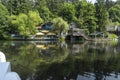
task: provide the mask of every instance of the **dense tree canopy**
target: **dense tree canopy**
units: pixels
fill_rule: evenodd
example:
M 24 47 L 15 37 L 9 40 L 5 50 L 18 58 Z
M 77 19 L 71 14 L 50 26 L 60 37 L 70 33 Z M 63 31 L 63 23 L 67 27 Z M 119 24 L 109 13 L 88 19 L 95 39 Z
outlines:
M 6 6 L 10 14 L 13 15 L 11 14 L 18 15 L 20 13 L 28 13 L 30 9 L 31 11 L 33 6 L 33 1 L 29 0 L 1 0 L 2 4 Z
M 96 22 L 97 20 L 96 16 L 95 18 L 95 14 L 96 10 L 95 12 L 95 6 L 93 4 L 89 3 L 85 2 L 87 1 L 81 1 L 83 2 L 79 2 L 76 6 L 76 12 L 77 22 L 79 25 L 78 24 L 79 28 L 82 28 L 87 29 L 91 32 L 94 32 L 96 30 L 97 26 Z
M 9 34 L 14 33 L 18 33 L 21 35 L 27 36 L 30 35 L 34 34 L 36 31 L 35 26 L 37 26 L 43 19 L 44 23 L 54 21 L 53 19 L 57 17 L 61 17 L 63 20 L 64 21 L 70 24 L 73 23 L 77 24 L 77 26 L 76 27 L 84 29 L 87 29 L 89 32 L 90 33 L 97 31 L 107 32 L 106 31 L 106 27 L 108 27 L 108 25 L 112 24 L 113 26 L 118 25 L 120 24 L 120 10 L 119 12 L 120 6 L 120 0 L 115 1 L 109 0 L 96 0 L 96 3 L 92 4 L 94 3 L 89 2 L 86 0 L 0 0 L 0 16 L 1 18 L 0 23 L 1 30 L 0 28 L 1 38 L 7 35 L 7 33 Z M 57 30 L 61 31 L 59 28 Z M 38 20 L 39 18 L 40 20 L 40 21 Z M 9 16 L 9 20 L 8 18 Z M 39 12 L 36 12 L 37 11 Z
M 42 0 L 40 1 L 38 0 L 36 3 L 35 9 L 36 8 L 38 10 L 41 17 L 44 21 L 45 22 L 50 21 L 48 20 L 52 20 L 50 19 L 54 16 L 53 15 L 47 6 L 47 4 L 46 0 Z
M 120 4 L 119 6 L 118 4 L 114 6 L 109 9 L 109 16 L 112 21 L 112 22 L 116 22 L 120 23 L 120 10 L 119 12 L 120 8 Z
M 104 0 L 97 0 L 97 3 L 95 3 L 96 11 L 96 18 L 99 20 L 97 22 L 98 26 L 97 30 L 100 31 L 105 31 L 108 20 L 109 15 L 107 10 L 105 6 Z
M 29 13 L 27 15 L 22 13 L 17 16 L 12 15 L 11 17 L 11 21 L 13 22 L 10 22 L 14 25 L 17 25 L 14 27 L 17 27 L 17 29 L 20 35 L 25 36 L 29 36 L 34 34 L 38 31 L 37 30 L 36 26 L 40 24 L 41 22 L 42 24 L 42 19 L 40 18 L 39 13 L 34 11 L 33 13 L 33 11 L 29 11 Z
M 67 31 L 69 27 L 67 22 L 62 19 L 63 18 L 58 17 L 58 18 L 53 19 L 52 23 L 53 21 L 53 29 L 52 30 L 57 34 L 58 34 L 60 37 L 62 32 L 63 33 L 67 32 Z
M 0 38 L 4 38 L 7 37 L 9 29 L 8 28 L 8 18 L 9 14 L 7 8 L 0 3 Z
M 62 18 L 70 23 L 70 22 L 74 21 L 75 17 L 75 10 L 74 5 L 73 5 L 70 3 L 66 3 L 64 4 L 63 5 L 61 9 L 60 8 L 59 16 L 63 17 Z

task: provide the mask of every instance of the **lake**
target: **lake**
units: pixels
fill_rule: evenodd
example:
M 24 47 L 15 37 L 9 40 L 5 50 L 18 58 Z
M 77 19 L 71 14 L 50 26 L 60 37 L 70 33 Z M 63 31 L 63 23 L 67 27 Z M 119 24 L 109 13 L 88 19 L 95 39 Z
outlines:
M 11 62 L 12 70 L 18 73 L 22 79 L 23 80 L 120 80 L 120 42 L 118 41 L 113 41 L 89 42 L 61 42 L 37 41 L 0 41 L 0 51 L 1 51 L 6 54 L 7 61 L 9 61 Z

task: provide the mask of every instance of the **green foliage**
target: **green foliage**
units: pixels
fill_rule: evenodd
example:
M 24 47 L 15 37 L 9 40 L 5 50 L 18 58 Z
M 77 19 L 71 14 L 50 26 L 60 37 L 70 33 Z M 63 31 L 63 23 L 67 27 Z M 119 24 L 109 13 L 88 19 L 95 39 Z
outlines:
M 47 7 L 42 7 L 40 11 L 40 13 L 41 17 L 45 20 L 43 21 L 47 21 L 51 20 L 52 14 Z
M 12 15 L 8 17 L 9 21 L 9 33 L 11 34 L 16 33 L 14 34 L 18 33 L 18 28 L 16 24 L 17 24 L 16 21 L 16 16 L 14 15 Z
M 28 25 L 30 30 L 30 34 L 32 34 L 32 35 L 36 33 L 37 31 L 36 26 L 42 23 L 43 21 L 41 17 L 40 18 L 39 13 L 34 11 L 33 13 L 33 11 L 29 11 L 28 16 L 28 24 L 26 25 Z
M 33 13 L 33 11 L 29 11 L 29 13 L 27 15 L 22 13 L 17 16 L 12 15 L 11 17 L 12 21 L 11 23 L 16 27 L 17 26 L 18 31 L 20 35 L 25 36 L 29 36 L 34 34 L 38 31 L 37 30 L 36 26 L 40 24 L 41 22 L 42 24 L 42 19 L 40 18 L 39 13 L 34 11 Z
M 18 15 L 20 13 L 28 13 L 30 9 L 31 11 L 33 7 L 33 3 L 34 4 L 31 0 L 1 0 L 2 4 L 7 7 L 8 10 L 11 15 L 14 14 L 14 15 Z
M 95 6 L 92 4 L 85 1 L 81 1 L 77 4 L 76 5 L 76 13 L 77 21 L 76 21 L 80 29 L 81 28 L 88 29 L 89 31 L 90 32 L 94 32 L 96 30 L 97 26 L 96 22 L 97 20 L 95 16 Z
M 47 6 L 52 13 L 56 15 L 56 13 L 57 15 L 60 10 L 62 5 L 64 4 L 65 0 L 46 0 Z
M 8 16 L 9 14 L 7 8 L 0 3 L 0 38 L 7 38 L 8 36 L 8 29 L 9 31 L 8 24 Z
M 115 39 L 119 37 L 115 34 L 109 34 L 109 36 L 108 37 L 112 39 Z
M 62 6 L 62 7 L 59 12 L 59 16 L 63 17 L 62 18 L 70 23 L 75 20 L 75 9 L 74 5 L 73 5 L 70 3 L 64 3 Z
M 120 8 L 120 4 L 119 6 L 118 4 L 114 6 L 109 9 L 109 16 L 113 23 L 114 22 L 119 22 L 120 24 L 120 10 L 119 12 Z
M 99 20 L 97 22 L 98 26 L 97 30 L 100 31 L 106 31 L 106 26 L 109 19 L 109 15 L 105 6 L 104 0 L 100 1 L 102 0 L 96 0 L 99 2 L 95 3 L 96 11 L 96 18 Z
M 58 18 L 53 19 L 52 23 L 53 22 L 52 32 L 53 31 L 60 36 L 61 36 L 61 32 L 62 33 L 68 32 L 67 31 L 69 28 L 69 26 L 67 22 L 62 19 L 63 18 L 58 17 Z
M 18 2 L 21 4 L 19 5 L 18 3 L 19 7 L 19 12 L 17 13 L 26 13 L 27 14 L 31 9 L 32 11 L 33 3 L 33 2 L 29 0 L 25 0 Z
M 120 0 L 116 0 L 116 4 L 120 4 Z
M 107 4 L 105 4 L 107 9 L 108 10 L 117 3 L 113 2 L 115 1 L 110 0 L 106 0 L 106 2 L 105 3 Z
M 44 22 L 48 22 L 52 20 L 57 17 L 61 17 L 62 18 L 70 24 L 71 23 L 75 23 L 78 28 L 80 28 L 88 30 L 88 33 L 93 33 L 91 32 L 99 31 L 106 32 L 106 27 L 108 27 L 112 24 L 119 26 L 120 24 L 120 2 L 119 0 L 115 1 L 109 0 L 96 0 L 96 3 L 94 4 L 90 3 L 92 2 L 87 2 L 87 0 L 0 0 L 1 2 L 7 9 L 1 10 L 0 14 L 1 18 L 1 23 L 0 25 L 3 25 L 4 22 L 4 28 L 6 25 L 6 28 L 0 30 L 2 34 L 1 35 L 5 37 L 7 33 L 18 33 L 21 35 L 28 36 L 33 34 L 37 31 L 35 27 L 36 26 L 40 23 L 42 22 L 42 18 Z M 9 16 L 9 13 L 11 16 L 9 17 L 9 22 L 7 19 L 8 19 L 6 16 Z M 62 31 L 58 29 L 56 30 Z M 5 14 L 6 12 L 7 14 L 7 15 Z M 35 11 L 37 10 L 38 12 Z M 9 28 L 8 26 L 9 24 Z M 56 32 L 58 33 L 57 31 Z
M 54 16 L 51 12 L 47 6 L 47 4 L 46 0 L 42 0 L 40 1 L 38 0 L 36 3 L 35 9 L 36 8 L 38 10 L 41 17 L 45 22 L 52 20 L 52 19 Z

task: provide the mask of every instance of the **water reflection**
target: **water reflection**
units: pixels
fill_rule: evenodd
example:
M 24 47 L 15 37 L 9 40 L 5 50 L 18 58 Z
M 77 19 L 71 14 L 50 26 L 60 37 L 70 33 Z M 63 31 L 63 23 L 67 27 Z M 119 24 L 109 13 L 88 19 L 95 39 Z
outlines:
M 31 42 L 32 41 L 27 42 L 23 41 L 8 41 L 6 42 L 0 42 L 0 50 L 6 54 L 8 60 L 6 61 L 11 61 L 13 70 L 19 73 L 22 78 L 22 80 L 119 80 L 120 78 L 120 52 L 119 48 L 120 48 L 119 42 L 109 42 L 111 41 L 105 42 L 69 42 L 65 43 L 53 42 L 41 42 L 37 41 Z

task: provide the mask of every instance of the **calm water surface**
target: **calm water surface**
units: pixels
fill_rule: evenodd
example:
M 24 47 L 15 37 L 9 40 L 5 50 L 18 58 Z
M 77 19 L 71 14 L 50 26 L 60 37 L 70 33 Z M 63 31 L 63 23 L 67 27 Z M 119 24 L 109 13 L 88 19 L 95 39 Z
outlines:
M 0 44 L 0 51 L 4 52 L 7 58 L 7 61 L 10 61 L 12 65 L 12 71 L 15 71 L 19 74 L 22 79 L 23 80 L 120 80 L 120 43 L 118 42 L 113 41 L 103 42 L 70 42 L 64 43 L 66 42 L 61 43 L 57 42 L 35 42 L 15 41 L 7 41 L 5 42 L 1 41 Z

